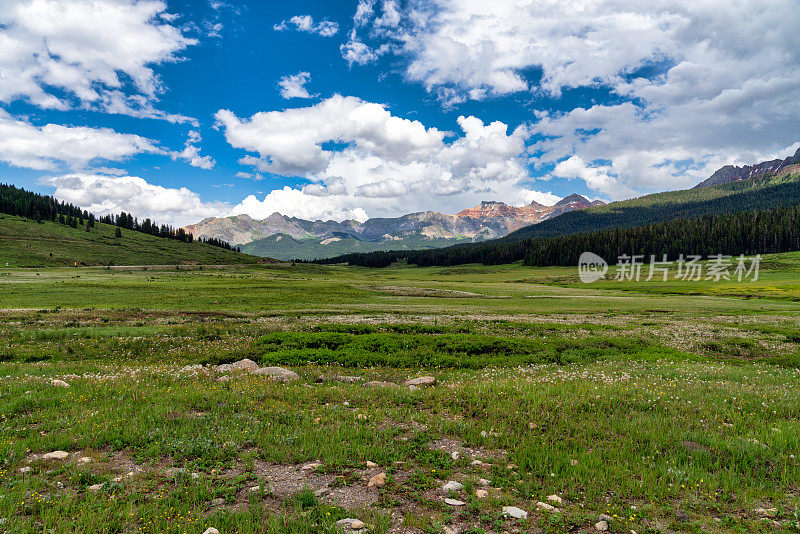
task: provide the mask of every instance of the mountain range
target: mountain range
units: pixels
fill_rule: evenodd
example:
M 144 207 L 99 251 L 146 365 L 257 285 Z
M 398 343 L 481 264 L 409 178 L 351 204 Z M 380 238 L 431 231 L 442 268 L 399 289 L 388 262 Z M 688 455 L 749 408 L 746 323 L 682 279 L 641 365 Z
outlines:
M 196 224 L 184 228 L 196 238 L 216 238 L 241 247 L 242 252 L 280 259 L 311 259 L 329 257 L 352 252 L 368 252 L 378 250 L 399 250 L 417 248 L 436 248 L 464 242 L 474 242 L 502 237 L 520 228 L 546 220 L 574 210 L 603 205 L 603 201 L 591 201 L 579 195 L 570 195 L 552 206 L 545 206 L 536 202 L 520 207 L 511 206 L 502 202 L 483 202 L 477 206 L 452 214 L 429 211 L 413 213 L 394 218 L 372 218 L 362 223 L 353 220 L 341 221 L 311 221 L 275 213 L 260 221 L 247 215 L 205 219 Z
M 709 178 L 698 184 L 695 188 L 704 188 L 722 184 L 754 178 L 768 174 L 776 174 L 784 172 L 789 167 L 795 165 L 800 165 L 800 148 L 794 155 L 782 160 L 778 159 L 763 162 L 750 166 L 745 166 L 741 167 L 729 165 L 724 166 L 711 175 Z

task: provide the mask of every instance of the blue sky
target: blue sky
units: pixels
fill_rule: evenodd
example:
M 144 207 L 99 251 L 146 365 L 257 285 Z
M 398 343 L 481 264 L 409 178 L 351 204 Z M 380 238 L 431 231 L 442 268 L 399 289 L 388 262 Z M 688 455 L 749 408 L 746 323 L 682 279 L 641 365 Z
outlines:
M 305 218 L 359 218 L 389 216 L 430 209 L 452 213 L 485 200 L 552 203 L 572 192 L 609 200 L 694 185 L 723 164 L 748 164 L 793 153 L 800 145 L 800 17 L 793 0 L 742 0 L 721 10 L 715 0 L 666 0 L 633 7 L 615 2 L 569 0 L 564 2 L 445 0 L 304 1 L 8 0 L 0 8 L 0 181 L 58 196 L 99 213 L 125 211 L 174 224 L 187 224 L 205 217 L 247 213 L 260 219 L 275 211 Z

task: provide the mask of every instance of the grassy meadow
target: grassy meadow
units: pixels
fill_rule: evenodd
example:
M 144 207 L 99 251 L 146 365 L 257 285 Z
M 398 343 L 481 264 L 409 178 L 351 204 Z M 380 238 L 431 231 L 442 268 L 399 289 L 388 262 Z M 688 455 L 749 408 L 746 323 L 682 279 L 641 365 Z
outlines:
M 519 265 L 368 269 L 338 266 L 277 264 L 195 269 L 78 267 L 0 268 L 0 531 L 32 533 L 182 533 L 341 532 L 336 522 L 349 517 L 365 523 L 363 532 L 396 533 L 610 532 L 637 533 L 800 532 L 800 253 L 766 256 L 757 282 L 580 282 L 575 268 L 532 268 Z M 294 371 L 300 378 L 286 383 L 243 370 L 218 371 L 215 366 L 245 359 Z M 405 387 L 402 382 L 424 375 L 437 379 L 431 387 Z M 502 508 L 517 507 L 528 517 L 510 517 Z M 62 458 L 43 458 L 56 450 L 67 454 Z

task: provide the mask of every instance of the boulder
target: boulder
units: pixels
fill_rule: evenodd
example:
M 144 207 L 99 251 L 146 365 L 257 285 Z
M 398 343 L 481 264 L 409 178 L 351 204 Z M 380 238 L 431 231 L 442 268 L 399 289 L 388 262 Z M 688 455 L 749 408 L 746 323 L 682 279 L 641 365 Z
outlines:
M 202 534 L 220 534 L 219 530 L 215 528 L 211 527 L 202 532 L 204 533 Z
M 42 460 L 64 460 L 69 457 L 69 453 L 62 451 L 52 451 L 54 452 L 47 453 L 42 456 Z
M 55 379 L 50 382 L 52 386 L 59 387 L 67 388 L 71 386 L 66 382 L 62 380 Z
M 265 367 L 254 370 L 252 374 L 266 376 L 274 380 L 282 382 L 288 382 L 297 380 L 300 378 L 298 374 L 290 370 L 280 367 Z
M 609 527 L 608 523 L 604 520 L 602 520 L 594 524 L 594 526 L 596 531 L 603 532 L 604 532 L 608 531 Z
M 503 515 L 511 517 L 517 519 L 525 519 L 529 516 L 527 512 L 519 508 L 511 506 L 503 506 L 502 511 Z
M 446 492 L 453 491 L 458 491 L 464 488 L 464 486 L 460 483 L 456 481 L 448 481 L 447 483 L 443 485 L 442 490 Z
M 429 376 L 423 376 L 412 379 L 406 380 L 402 385 L 409 387 L 413 386 L 416 387 L 428 387 L 432 386 L 436 384 L 436 378 Z
M 219 365 L 215 368 L 217 372 L 242 371 L 254 371 L 258 369 L 258 364 L 250 359 L 243 359 L 233 363 Z

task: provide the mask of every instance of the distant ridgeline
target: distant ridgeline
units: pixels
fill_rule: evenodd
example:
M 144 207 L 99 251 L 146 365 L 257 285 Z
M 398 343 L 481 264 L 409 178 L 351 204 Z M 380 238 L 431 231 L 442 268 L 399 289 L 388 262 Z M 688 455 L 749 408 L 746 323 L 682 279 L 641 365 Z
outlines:
M 667 255 L 672 260 L 680 254 L 723 254 L 730 255 L 800 251 L 800 171 L 792 168 L 790 174 L 772 175 L 702 188 L 654 194 L 635 199 L 567 213 L 541 223 L 523 228 L 500 239 L 433 250 L 393 251 L 346 255 L 319 261 L 328 264 L 343 263 L 380 268 L 401 261 L 422 266 L 449 266 L 469 263 L 504 264 L 522 260 L 528 265 L 577 265 L 580 254 L 585 251 L 595 252 L 608 260 L 623 254 Z
M 46 220 L 59 223 L 74 228 L 85 225 L 87 231 L 94 227 L 96 222 L 104 223 L 126 229 L 151 235 L 190 243 L 194 241 L 193 236 L 181 228 L 177 229 L 167 225 L 159 225 L 147 218 L 141 222 L 131 215 L 123 212 L 118 215 L 107 215 L 96 218 L 94 214 L 73 205 L 58 201 L 54 197 L 37 194 L 12 185 L 0 184 L 0 213 L 22 217 L 40 222 Z M 197 241 L 229 250 L 238 250 L 225 241 L 213 238 L 204 238 Z

